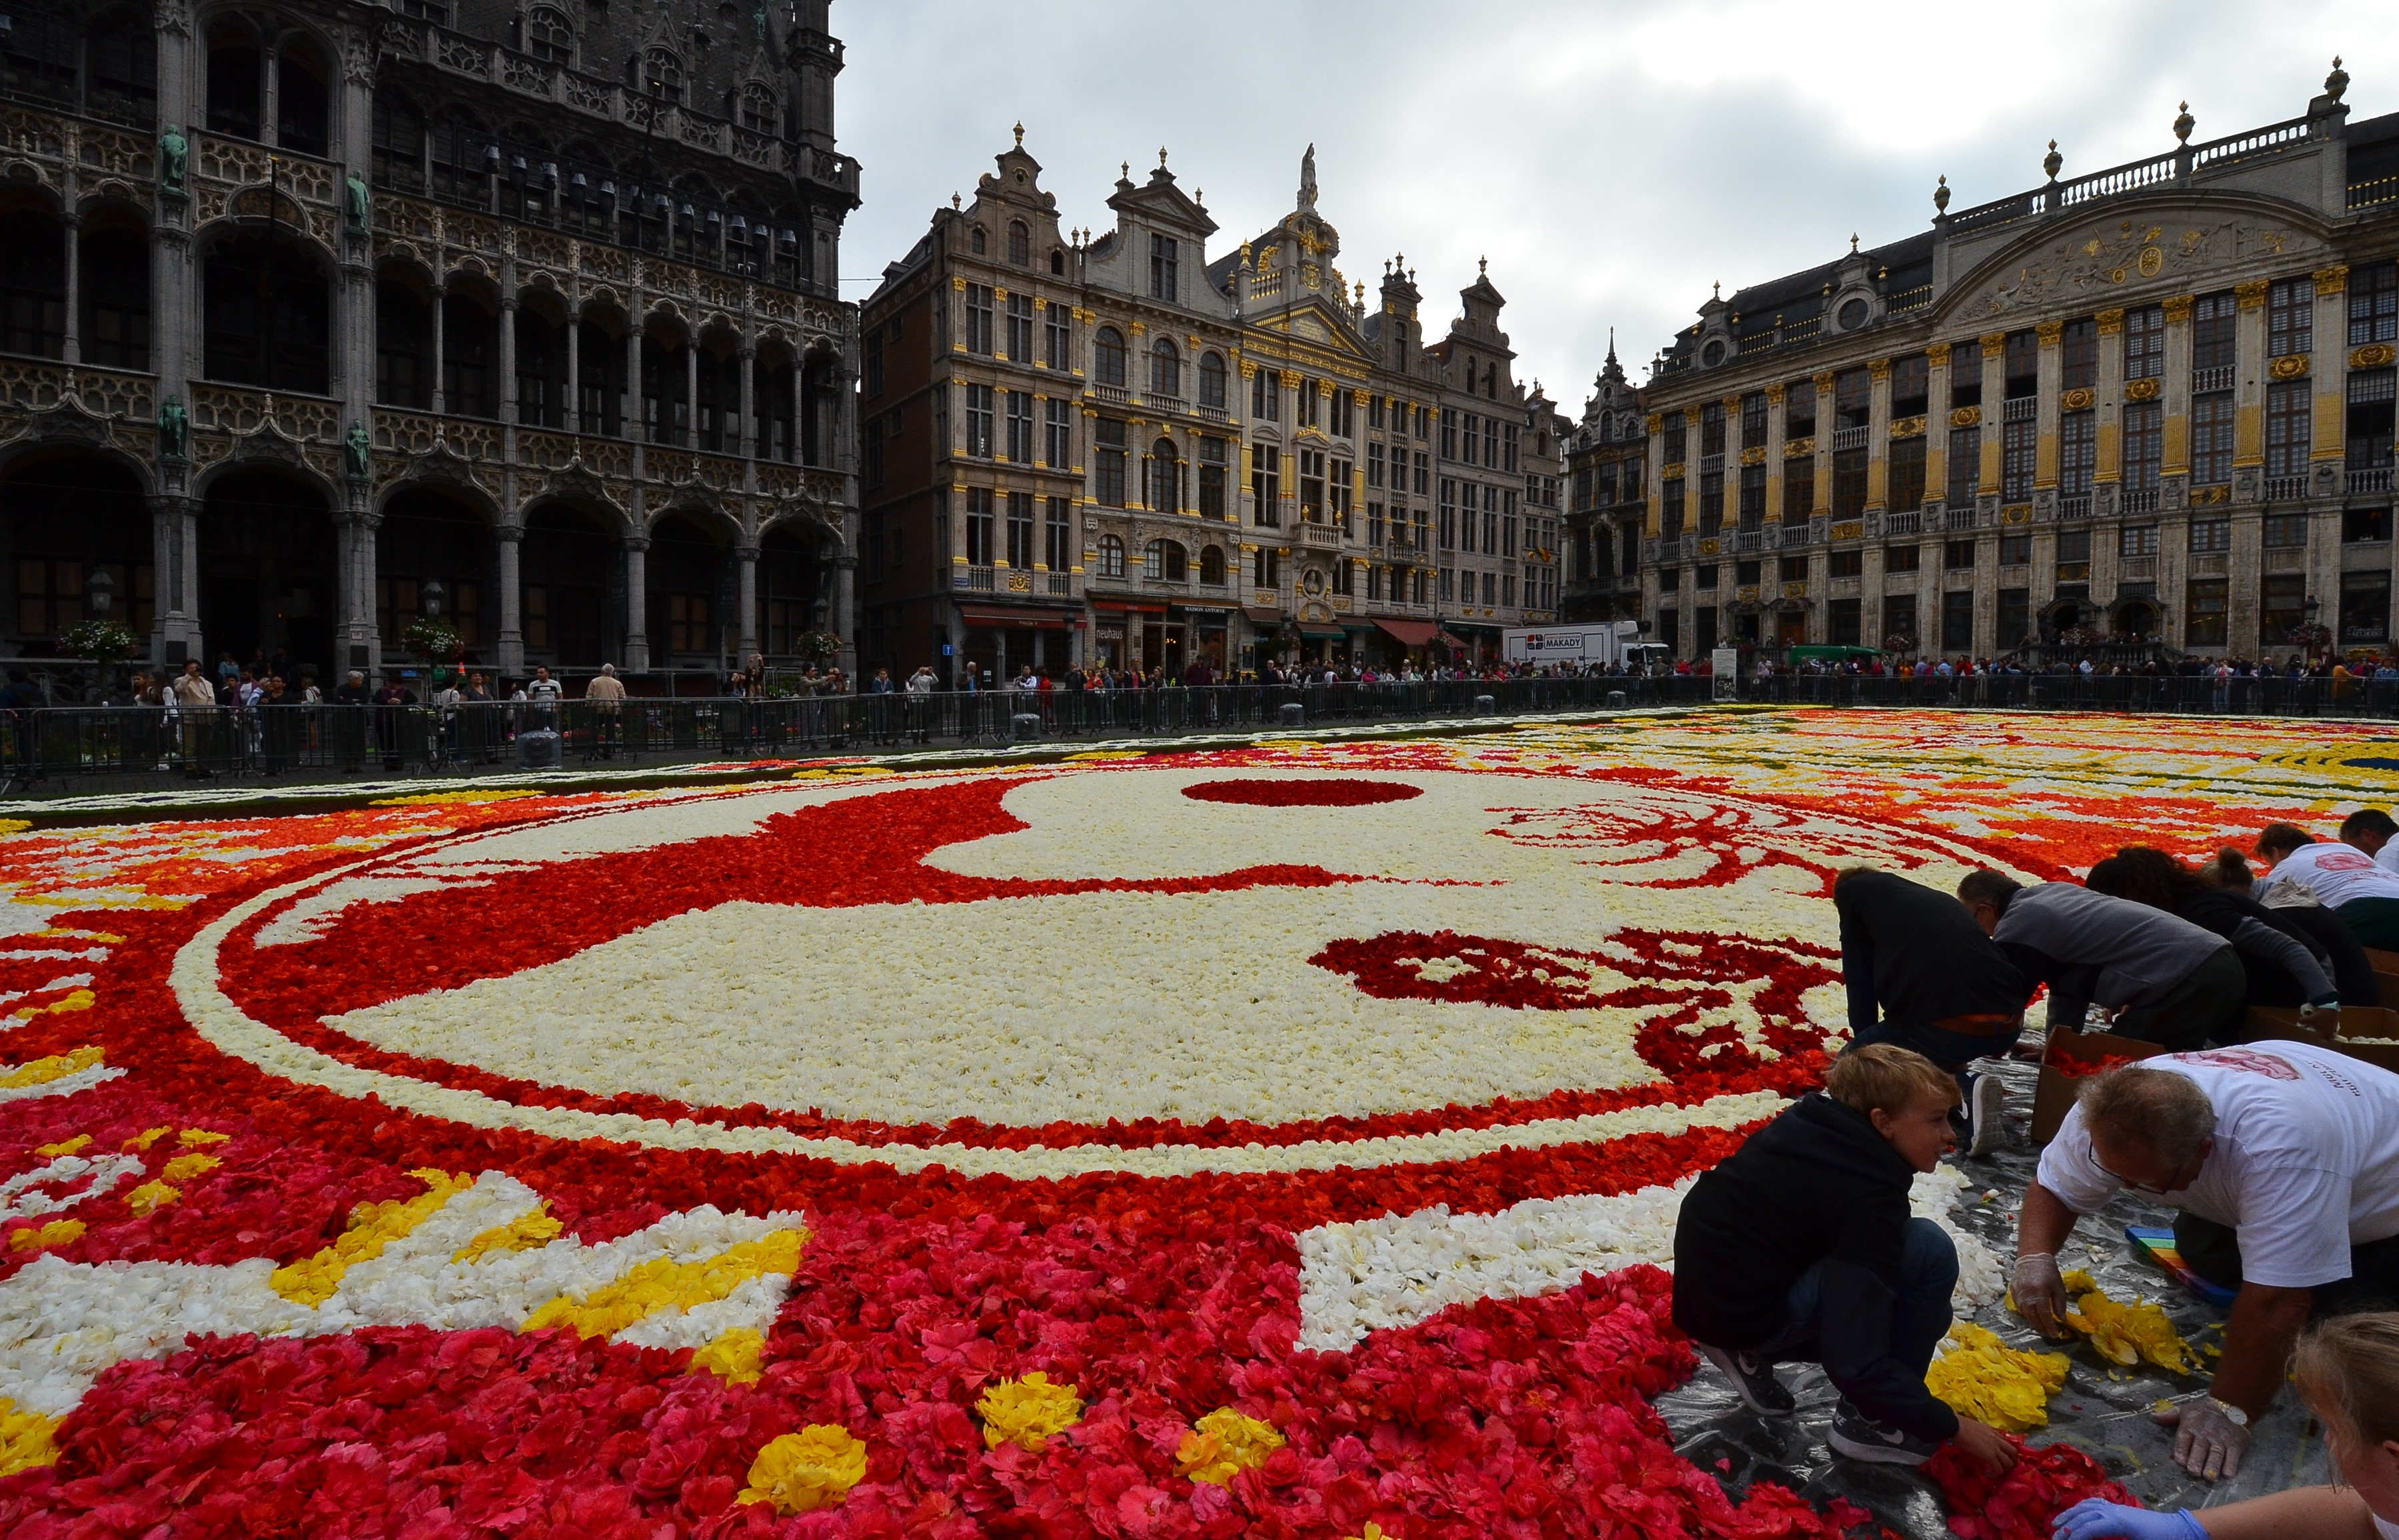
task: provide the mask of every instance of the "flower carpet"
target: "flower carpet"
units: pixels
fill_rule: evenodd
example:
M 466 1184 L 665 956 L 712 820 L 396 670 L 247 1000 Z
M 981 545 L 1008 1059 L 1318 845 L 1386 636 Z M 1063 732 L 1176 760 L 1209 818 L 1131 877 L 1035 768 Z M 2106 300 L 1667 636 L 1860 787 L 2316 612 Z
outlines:
M 2060 876 L 2135 840 L 2200 855 L 2262 824 L 2381 800 L 2399 746 L 2363 730 L 2097 718 L 1738 710 L 1501 733 L 909 771 L 831 761 L 731 787 L 629 792 L 435 792 L 336 813 L 14 831 L 0 850 L 0 1526 L 11 1534 L 1159 1536 L 1834 1535 L 1866 1515 L 1760 1481 L 1735 1495 L 1679 1454 L 1651 1398 L 1690 1378 L 1696 1358 L 1669 1325 L 1667 1262 L 1678 1188 L 1820 1077 L 1842 1015 L 1831 874 L 1864 861 L 1945 887 L 1973 865 Z M 1960 1286 L 1996 1298 L 1996 1263 L 1982 1251 Z M 1964 1184 L 1953 1172 L 1918 1194 L 1936 1214 Z

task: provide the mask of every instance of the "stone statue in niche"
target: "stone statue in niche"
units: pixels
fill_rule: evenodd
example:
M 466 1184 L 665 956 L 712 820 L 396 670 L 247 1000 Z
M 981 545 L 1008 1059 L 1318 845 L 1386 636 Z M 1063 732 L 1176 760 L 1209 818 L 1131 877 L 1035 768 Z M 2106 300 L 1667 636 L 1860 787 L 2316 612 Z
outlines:
M 346 176 L 344 184 L 346 223 L 350 233 L 359 236 L 368 234 L 370 220 L 370 194 L 366 182 L 354 172 Z
M 187 141 L 177 125 L 169 124 L 158 139 L 158 182 L 160 191 L 180 196 L 185 195 L 189 148 Z
M 188 458 L 188 413 L 179 396 L 169 394 L 162 404 L 157 413 L 158 454 L 161 461 L 183 461 Z
M 362 421 L 353 419 L 345 439 L 346 475 L 350 480 L 366 481 L 370 477 L 372 441 L 368 428 Z

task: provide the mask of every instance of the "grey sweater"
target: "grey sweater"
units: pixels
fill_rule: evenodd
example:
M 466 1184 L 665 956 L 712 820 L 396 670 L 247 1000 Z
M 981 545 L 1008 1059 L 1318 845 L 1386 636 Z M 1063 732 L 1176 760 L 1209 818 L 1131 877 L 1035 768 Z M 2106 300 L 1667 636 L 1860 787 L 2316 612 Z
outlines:
M 2047 979 L 2053 987 L 2108 1007 L 2154 1003 L 2228 944 L 2224 939 L 2175 916 L 2146 905 L 2096 893 L 2078 884 L 2053 881 L 2015 893 L 1993 933 L 1993 939 L 2017 962 L 2021 971 Z

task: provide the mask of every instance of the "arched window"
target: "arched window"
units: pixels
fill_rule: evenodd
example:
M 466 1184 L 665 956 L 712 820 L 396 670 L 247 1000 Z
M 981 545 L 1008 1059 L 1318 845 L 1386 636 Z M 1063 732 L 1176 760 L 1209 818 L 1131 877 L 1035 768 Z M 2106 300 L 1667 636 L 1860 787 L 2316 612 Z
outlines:
M 81 353 L 86 363 L 145 372 L 150 368 L 151 265 L 149 243 L 142 228 L 129 222 L 86 226 L 78 242 Z
M 372 173 L 375 188 L 415 195 L 424 191 L 424 160 L 425 123 L 422 114 L 392 87 L 376 89 L 373 109 Z
M 1227 379 L 1225 359 L 1220 354 L 1212 351 L 1203 355 L 1199 367 L 1199 401 L 1201 406 L 1224 410 L 1227 405 Z
M 1121 538 L 1114 534 L 1102 534 L 1097 541 L 1097 574 L 1102 577 L 1120 579 L 1125 575 L 1126 564 L 1125 546 Z
M 1203 548 L 1200 555 L 1199 581 L 1205 586 L 1223 587 L 1227 580 L 1227 559 L 1222 547 L 1212 545 Z
M 255 141 L 260 137 L 263 88 L 262 55 L 258 40 L 247 27 L 225 20 L 211 28 L 209 38 L 207 68 L 207 125 L 210 131 Z
M 154 26 L 148 15 L 119 11 L 105 17 L 92 27 L 87 45 L 86 112 L 96 116 L 145 128 L 156 125 L 156 67 Z
M 1126 385 L 1126 351 L 1122 336 L 1112 327 L 1101 327 L 1095 334 L 1093 341 L 1093 371 L 1096 383 L 1121 388 Z
M 1053 249 L 1050 258 L 1050 270 L 1053 276 L 1062 276 L 1066 272 L 1064 249 Z
M 72 112 L 76 104 L 76 38 L 65 9 L 10 7 L 11 27 L 0 36 L 0 90 L 11 96 L 45 101 Z
M 1174 442 L 1170 439 L 1162 437 L 1154 442 L 1147 460 L 1148 482 L 1145 500 L 1148 507 L 1157 511 L 1179 512 L 1183 505 L 1181 480 L 1182 467 Z
M 1179 352 L 1170 338 L 1159 337 L 1152 348 L 1150 392 L 1160 397 L 1178 398 L 1181 394 L 1181 371 Z
M 652 47 L 644 55 L 643 88 L 644 93 L 656 99 L 679 103 L 684 100 L 684 74 L 679 56 L 671 50 L 661 47 Z
M 1023 221 L 1011 221 L 1009 227 L 1008 261 L 1014 265 L 1025 268 L 1030 265 L 1030 231 Z
M 438 196 L 479 205 L 484 202 L 486 192 L 484 152 L 492 140 L 474 119 L 454 110 L 446 110 L 430 125 L 432 192 Z
M 58 217 L 46 211 L 27 210 L 0 216 L 0 351 L 53 358 L 62 357 L 65 324 L 64 233 Z
M 987 236 L 985 230 L 979 224 L 970 229 L 970 250 L 973 254 L 983 255 L 987 253 Z
M 317 261 L 294 243 L 264 234 L 243 233 L 222 241 L 206 256 L 203 266 L 204 369 L 208 379 L 321 396 L 329 389 L 330 285 Z
M 742 127 L 762 134 L 774 134 L 779 130 L 779 117 L 776 98 L 766 87 L 753 82 L 741 88 L 739 102 L 739 115 Z
M 1149 580 L 1186 584 L 1189 579 L 1187 555 L 1183 545 L 1171 540 L 1160 539 L 1150 541 L 1145 549 L 1145 577 Z
M 378 281 L 375 291 L 376 403 L 417 410 L 428 410 L 431 404 L 430 305 L 412 285 L 387 277 Z
M 278 60 L 278 146 L 311 155 L 325 155 L 330 150 L 330 71 L 315 47 L 294 41 L 282 47 Z
M 538 5 L 527 13 L 523 34 L 525 51 L 539 59 L 562 64 L 572 63 L 576 35 L 566 16 L 557 8 Z

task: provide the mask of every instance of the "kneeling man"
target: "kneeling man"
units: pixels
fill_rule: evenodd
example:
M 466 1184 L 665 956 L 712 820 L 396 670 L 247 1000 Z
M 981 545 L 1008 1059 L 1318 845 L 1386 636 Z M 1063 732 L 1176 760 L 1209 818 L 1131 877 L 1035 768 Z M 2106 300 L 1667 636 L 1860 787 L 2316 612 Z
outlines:
M 1958 1270 L 1954 1245 L 1936 1224 L 1910 1217 L 1909 1194 L 1915 1173 L 1931 1170 L 1954 1142 L 1949 1114 L 1960 1096 L 1955 1080 L 1927 1058 L 1890 1044 L 1855 1047 L 1833 1062 L 1824 1091 L 1803 1098 L 1694 1184 L 1681 1207 L 1675 1240 L 1674 1321 L 1755 1411 L 1772 1417 L 1792 1415 L 1796 1400 L 1772 1372 L 1777 1361 L 1820 1361 L 1842 1398 L 1827 1439 L 1836 1452 L 1864 1461 L 1919 1466 L 1951 1438 L 1992 1469 L 2006 1470 L 2015 1457 L 2003 1434 L 1952 1411 L 1927 1389 L 1924 1373 L 1953 1320 L 1950 1303 Z
M 2047 1336 L 2064 1336 L 2065 1292 L 2054 1257 L 2079 1215 L 2094 1212 L 2128 1187 L 2184 1211 L 2178 1238 L 2193 1218 L 2233 1230 L 2238 1249 L 2191 1244 L 2185 1256 L 2202 1274 L 2240 1288 L 2225 1331 L 2223 1355 L 2209 1390 L 2160 1415 L 2178 1425 L 2174 1456 L 2191 1474 L 2212 1479 L 2237 1474 L 2254 1418 L 2264 1412 L 2285 1377 L 2295 1341 L 2311 1315 L 2338 1314 L 2399 1299 L 2399 1076 L 2327 1049 L 2284 1040 L 2162 1057 L 2091 1078 L 2043 1155 L 2022 1209 L 2013 1293 L 2022 1315 Z

